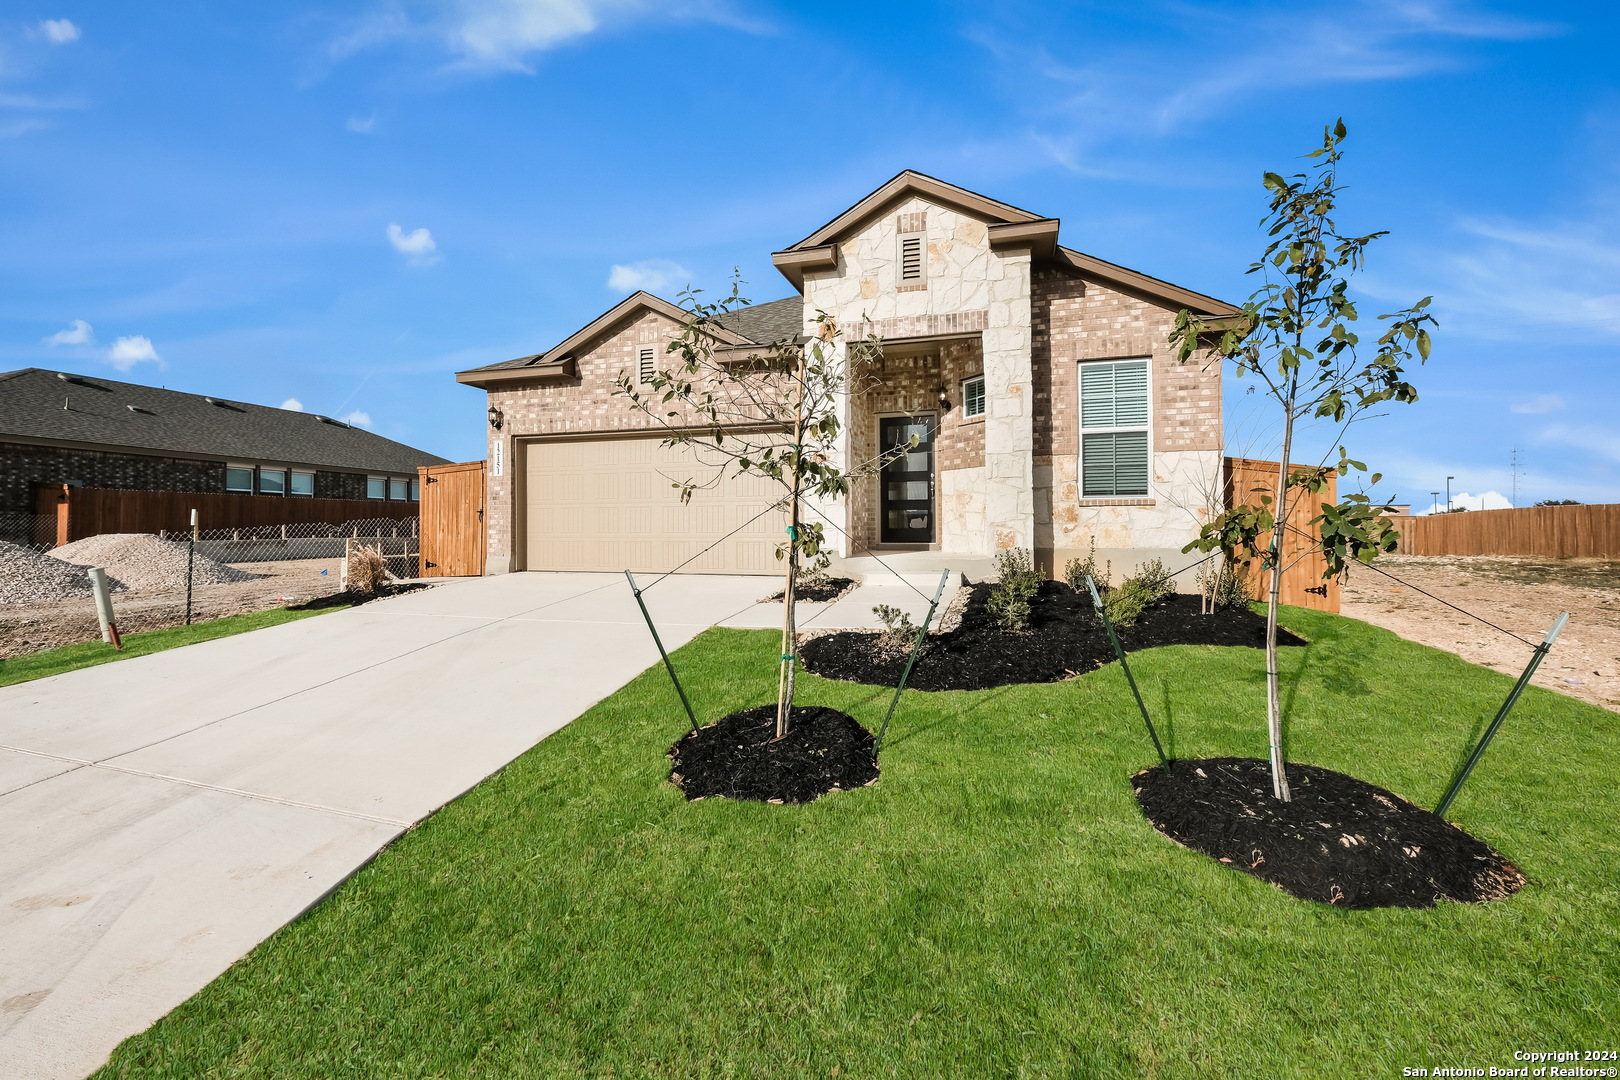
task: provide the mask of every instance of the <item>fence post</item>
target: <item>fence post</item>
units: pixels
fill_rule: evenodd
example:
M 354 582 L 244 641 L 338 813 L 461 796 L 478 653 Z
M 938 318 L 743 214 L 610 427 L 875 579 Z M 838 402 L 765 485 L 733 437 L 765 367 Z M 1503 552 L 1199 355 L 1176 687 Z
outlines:
M 87 572 L 91 584 L 103 641 L 121 651 L 121 640 L 115 624 L 109 589 L 104 569 L 99 567 L 90 567 Z
M 185 625 L 192 625 L 192 611 L 194 560 L 195 547 L 199 538 L 198 517 L 198 510 L 194 508 L 190 511 L 190 533 L 188 541 L 188 565 L 185 610 Z
M 354 544 L 354 538 L 345 538 L 343 561 L 340 570 L 340 591 L 347 591 L 348 585 L 349 568 Z

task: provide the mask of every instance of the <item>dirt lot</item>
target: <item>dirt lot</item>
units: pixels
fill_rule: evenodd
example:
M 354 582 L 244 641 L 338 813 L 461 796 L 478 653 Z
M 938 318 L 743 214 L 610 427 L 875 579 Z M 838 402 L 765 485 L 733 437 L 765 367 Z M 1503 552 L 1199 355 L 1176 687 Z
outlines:
M 1559 611 L 1570 612 L 1569 623 L 1535 677 L 1533 683 L 1620 712 L 1620 562 L 1581 559 L 1555 560 L 1479 556 L 1385 556 L 1377 563 L 1392 575 L 1536 643 L 1541 640 Z M 1373 571 L 1357 567 L 1342 593 L 1341 613 L 1389 630 L 1417 642 L 1450 651 L 1471 662 L 1517 676 L 1529 658 L 1531 648 Z
M 235 564 L 236 568 L 263 576 L 249 581 L 197 587 L 193 597 L 193 621 L 201 621 L 304 601 L 339 591 L 340 558 Z M 30 654 L 47 649 L 100 638 L 93 600 L 87 597 L 48 604 L 0 605 L 0 660 Z M 114 594 L 112 603 L 121 634 L 184 625 L 184 590 L 133 590 Z

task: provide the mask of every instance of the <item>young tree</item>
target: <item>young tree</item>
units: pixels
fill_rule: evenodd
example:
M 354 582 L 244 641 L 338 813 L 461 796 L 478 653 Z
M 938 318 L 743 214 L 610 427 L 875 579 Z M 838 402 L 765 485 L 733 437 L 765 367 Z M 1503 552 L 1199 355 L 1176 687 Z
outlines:
M 814 335 L 805 344 L 785 339 L 740 356 L 719 353 L 718 317 L 747 304 L 734 282 L 730 295 L 713 304 L 702 302 L 696 289 L 679 297 L 689 316 L 667 350 L 674 362 L 639 382 L 629 374 L 620 375 L 614 392 L 665 430 L 664 447 L 689 446 L 713 464 L 702 478 L 671 479 L 684 504 L 696 491 L 718 485 L 727 473 L 767 478 L 782 486 L 783 496 L 773 504 L 787 511 L 786 539 L 775 550 L 785 565 L 784 604 L 777 716 L 777 738 L 790 732 L 797 663 L 796 591 L 801 568 L 823 569 L 829 564 L 822 523 L 803 520 L 804 499 L 830 500 L 848 495 L 853 480 L 874 473 L 885 458 L 850 468 L 839 461 L 840 400 L 860 391 L 882 348 L 875 338 L 846 343 L 833 318 L 819 312 Z
M 1342 190 L 1337 177 L 1347 130 L 1342 119 L 1324 130 L 1323 145 L 1306 156 L 1316 160 L 1311 170 L 1288 178 L 1266 172 L 1263 183 L 1271 198 L 1262 226 L 1272 240 L 1247 271 L 1265 280 L 1244 305 L 1241 317 L 1214 325 L 1184 309 L 1178 314 L 1172 340 L 1181 363 L 1208 348 L 1217 361 L 1231 359 L 1239 376 L 1256 376 L 1281 410 L 1282 446 L 1274 494 L 1260 497 L 1261 507 L 1232 507 L 1205 526 L 1185 551 L 1224 549 L 1259 558 L 1270 574 L 1266 634 L 1267 714 L 1274 797 L 1287 802 L 1291 797 L 1284 764 L 1276 639 L 1284 544 L 1291 490 L 1320 493 L 1331 470 L 1343 476 L 1366 468 L 1341 449 L 1338 466 L 1293 470 L 1290 463 L 1296 423 L 1303 418 L 1328 418 L 1345 426 L 1381 402 L 1416 402 L 1418 393 L 1405 379 L 1404 364 L 1428 359 L 1430 348 L 1428 297 L 1400 311 L 1378 317 L 1388 323 L 1367 360 L 1361 356 L 1359 336 L 1352 330 L 1359 313 L 1348 293 L 1350 275 L 1363 268 L 1366 248 L 1385 232 L 1357 236 L 1340 233 L 1333 217 Z M 1397 538 L 1386 506 L 1372 504 L 1366 494 L 1352 494 L 1335 506 L 1325 503 L 1311 523 L 1319 527 L 1328 580 L 1340 576 L 1351 559 L 1370 563 L 1379 553 L 1394 550 Z

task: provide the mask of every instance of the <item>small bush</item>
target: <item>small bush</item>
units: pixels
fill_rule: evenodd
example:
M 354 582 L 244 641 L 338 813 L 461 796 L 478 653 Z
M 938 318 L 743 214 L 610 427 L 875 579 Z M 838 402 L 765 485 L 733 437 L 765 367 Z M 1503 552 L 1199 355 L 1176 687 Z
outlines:
M 389 582 L 387 563 L 380 549 L 374 546 L 358 546 L 353 548 L 349 556 L 347 571 L 348 586 L 350 590 L 364 594 L 374 594 L 385 588 Z
M 1111 622 L 1118 626 L 1133 625 L 1145 611 L 1175 593 L 1174 580 L 1160 559 L 1154 559 L 1141 564 L 1136 575 L 1126 578 L 1118 589 L 1111 590 L 1104 600 L 1105 610 Z
M 1111 588 L 1111 560 L 1098 565 L 1095 536 L 1090 539 L 1090 551 L 1085 559 L 1070 559 L 1064 569 L 1064 581 L 1077 593 L 1087 594 L 1086 581 L 1088 575 L 1095 583 L 1100 593 Z
M 907 648 L 911 647 L 917 635 L 918 629 L 906 612 L 893 606 L 880 604 L 873 607 L 872 611 L 883 624 L 885 628 L 883 635 L 884 642 L 892 647 Z
M 1218 573 L 1213 591 L 1212 601 L 1214 610 L 1237 609 L 1246 609 L 1253 599 L 1246 569 L 1228 560 L 1223 564 Z
M 999 580 L 992 589 L 987 604 L 987 611 L 995 622 L 1005 631 L 1012 633 L 1026 632 L 1030 627 L 1031 603 L 1038 592 L 1042 579 L 1039 573 L 1033 569 L 1031 554 L 1028 549 L 1008 549 L 997 554 L 996 559 Z

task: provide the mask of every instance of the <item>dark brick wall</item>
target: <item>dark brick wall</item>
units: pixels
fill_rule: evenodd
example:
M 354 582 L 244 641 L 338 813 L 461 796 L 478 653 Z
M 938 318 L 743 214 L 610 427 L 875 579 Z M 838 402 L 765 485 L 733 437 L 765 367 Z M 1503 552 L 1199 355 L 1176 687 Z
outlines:
M 0 442 L 0 512 L 33 513 L 36 486 L 75 482 L 85 487 L 194 492 L 221 492 L 225 490 L 225 464 L 161 457 Z M 315 498 L 366 499 L 366 477 L 362 474 L 316 471 Z

